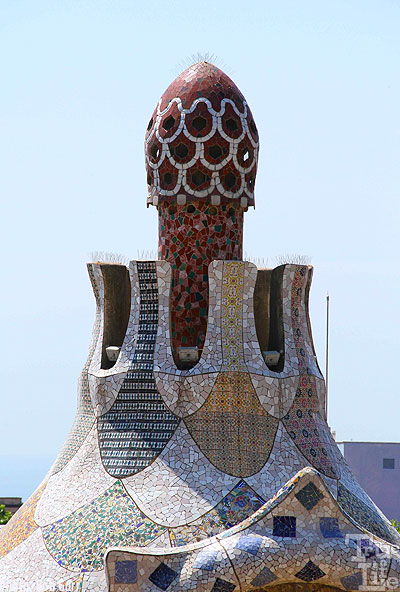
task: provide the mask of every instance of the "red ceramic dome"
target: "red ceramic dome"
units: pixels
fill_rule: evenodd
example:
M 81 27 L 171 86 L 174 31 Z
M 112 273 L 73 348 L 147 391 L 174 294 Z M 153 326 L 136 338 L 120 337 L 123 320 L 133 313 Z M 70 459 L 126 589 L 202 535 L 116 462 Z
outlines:
M 207 62 L 200 62 L 191 66 L 176 78 L 162 96 L 148 124 L 145 141 L 145 149 L 148 191 L 148 204 L 157 205 L 163 201 L 184 204 L 188 201 L 207 201 L 216 205 L 233 201 L 239 202 L 242 207 L 254 204 L 254 189 L 259 147 L 257 130 L 250 110 L 243 95 L 230 78 L 214 65 Z

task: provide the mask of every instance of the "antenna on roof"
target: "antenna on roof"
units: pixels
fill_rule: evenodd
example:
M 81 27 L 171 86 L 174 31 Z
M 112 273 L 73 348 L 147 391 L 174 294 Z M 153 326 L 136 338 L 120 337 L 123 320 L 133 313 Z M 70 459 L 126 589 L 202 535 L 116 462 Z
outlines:
M 329 302 L 330 304 L 329 297 L 329 293 L 327 293 L 326 300 L 326 350 L 325 373 L 326 388 L 325 403 L 325 417 L 327 421 L 328 415 L 328 384 L 329 362 Z

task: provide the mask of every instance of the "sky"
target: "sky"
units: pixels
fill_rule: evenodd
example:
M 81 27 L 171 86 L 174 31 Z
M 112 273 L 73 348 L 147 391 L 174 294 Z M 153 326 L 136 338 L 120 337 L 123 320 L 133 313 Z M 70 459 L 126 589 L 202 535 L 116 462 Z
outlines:
M 75 412 L 77 379 L 86 357 L 94 315 L 94 302 L 85 265 L 95 251 L 118 253 L 134 259 L 157 248 L 157 211 L 146 207 L 146 179 L 143 154 L 144 129 L 161 94 L 197 52 L 217 55 L 217 64 L 236 82 L 248 101 L 260 133 L 261 148 L 256 187 L 256 208 L 245 215 L 244 249 L 249 258 L 264 258 L 272 268 L 282 253 L 307 255 L 315 269 L 310 304 L 314 340 L 321 368 L 325 368 L 325 308 L 327 291 L 330 296 L 329 422 L 338 440 L 399 441 L 400 392 L 395 371 L 400 356 L 399 315 L 400 87 L 400 4 L 394 0 L 293 0 L 203 1 L 195 4 L 177 0 L 147 2 L 94 0 L 0 1 L 0 173 L 2 265 L 0 299 L 2 380 L 0 394 L 0 496 L 27 496 L 41 480 L 68 433 Z

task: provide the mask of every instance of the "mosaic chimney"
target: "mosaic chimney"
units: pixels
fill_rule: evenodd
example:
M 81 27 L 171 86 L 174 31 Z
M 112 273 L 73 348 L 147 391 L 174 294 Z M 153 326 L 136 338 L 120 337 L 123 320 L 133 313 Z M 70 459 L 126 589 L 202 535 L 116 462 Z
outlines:
M 201 61 L 182 73 L 165 92 L 150 120 L 146 136 L 146 163 L 148 179 L 148 204 L 159 208 L 159 260 L 131 261 L 128 265 L 98 260 L 87 264 L 96 306 L 91 346 L 78 381 L 78 406 L 72 428 L 60 452 L 35 492 L 0 530 L 0 592 L 333 592 L 349 590 L 400 590 L 400 534 L 358 484 L 333 439 L 325 415 L 325 382 L 314 350 L 308 306 L 313 269 L 309 266 L 289 263 L 265 270 L 242 258 L 243 213 L 253 204 L 258 152 L 258 134 L 246 100 L 230 79 L 215 66 Z
M 171 321 L 172 345 L 176 361 L 179 347 L 194 346 L 203 349 L 207 324 L 208 302 L 208 266 L 214 260 L 241 260 L 243 248 L 243 217 L 249 206 L 254 206 L 254 193 L 259 147 L 258 132 L 249 107 L 243 95 L 230 78 L 214 65 L 206 62 L 200 62 L 190 67 L 177 77 L 165 91 L 151 117 L 146 131 L 145 150 L 148 191 L 147 204 L 157 206 L 159 219 L 159 235 L 158 248 L 159 258 L 170 262 L 172 267 L 172 283 L 171 298 L 173 303 Z

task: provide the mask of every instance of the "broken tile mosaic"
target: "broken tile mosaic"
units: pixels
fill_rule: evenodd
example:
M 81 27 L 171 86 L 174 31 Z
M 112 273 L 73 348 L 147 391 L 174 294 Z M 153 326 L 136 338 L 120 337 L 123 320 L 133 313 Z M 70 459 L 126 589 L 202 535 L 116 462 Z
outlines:
M 0 558 L 6 555 L 34 532 L 38 526 L 34 519 L 34 514 L 38 503 L 46 487 L 46 483 L 43 483 L 32 495 L 14 515 L 6 525 L 1 528 L 0 545 Z
M 246 535 L 242 535 L 236 545 L 236 549 L 237 548 L 253 555 L 257 555 L 259 549 L 261 544 L 261 537 L 252 536 Z
M 325 538 L 343 538 L 343 535 L 340 530 L 337 518 L 333 517 L 321 517 L 320 520 L 320 527 L 322 534 Z
M 77 415 L 70 435 L 44 483 L 0 532 L 0 592 L 150 592 L 165 591 L 232 592 L 238 590 L 261 592 L 284 589 L 322 591 L 361 588 L 360 553 L 363 564 L 380 562 L 384 581 L 400 580 L 399 535 L 355 481 L 336 446 L 325 418 L 326 391 L 313 346 L 308 310 L 312 267 L 289 263 L 270 271 L 242 260 L 243 224 L 246 209 L 253 204 L 259 145 L 257 130 L 246 100 L 231 80 L 212 64 L 202 62 L 189 67 L 164 93 L 148 125 L 145 148 L 149 203 L 158 208 L 160 260 L 112 264 L 127 284 L 105 282 L 107 261 L 88 265 L 96 303 L 96 314 L 89 356 L 79 379 Z M 278 352 L 278 366 L 273 366 L 264 351 Z M 112 344 L 115 362 L 103 351 Z M 113 321 L 122 326 L 110 332 Z M 374 536 L 390 542 L 383 545 Z M 185 362 L 182 353 L 193 357 Z
M 158 324 L 158 296 L 156 272 L 154 262 L 137 262 L 140 291 L 140 302 L 138 336 L 132 362 L 117 398 L 110 411 L 99 418 L 98 423 L 100 449 L 102 461 L 107 471 L 115 477 L 129 476 L 144 469 L 161 453 L 177 427 L 179 419 L 168 410 L 157 390 L 153 373 L 155 342 Z
M 170 529 L 171 546 L 175 547 L 184 545 L 195 541 L 199 541 L 224 531 L 234 526 L 250 516 L 264 504 L 265 500 L 258 496 L 253 489 L 248 486 L 246 482 L 240 481 L 231 492 L 208 513 L 197 520 L 193 522 L 189 522 L 187 526 Z
M 281 537 L 296 537 L 296 517 L 292 516 L 273 516 L 273 535 Z
M 257 588 L 260 588 L 265 586 L 276 580 L 277 578 L 267 566 L 265 566 L 259 573 L 251 582 L 251 585 Z
M 362 574 L 361 572 L 357 572 L 357 573 L 347 576 L 341 578 L 341 582 L 343 586 L 346 590 L 359 590 L 363 585 L 363 579 Z
M 217 551 L 213 550 L 210 551 L 206 550 L 200 553 L 197 557 L 193 565 L 193 569 L 199 569 L 203 570 L 212 571 L 215 563 L 215 559 L 217 555 Z
M 142 514 L 134 502 L 126 493 L 120 481 L 118 481 L 101 496 L 89 504 L 81 508 L 69 516 L 49 526 L 42 529 L 44 540 L 48 550 L 60 566 L 70 569 L 83 572 L 101 569 L 103 565 L 103 557 L 107 548 L 113 545 L 127 544 L 144 546 L 149 544 L 167 529 L 154 523 Z
M 326 574 L 322 570 L 311 561 L 309 561 L 300 571 L 296 573 L 296 577 L 304 581 L 309 582 L 317 580 L 323 577 Z
M 240 260 L 242 255 L 242 226 L 243 212 L 239 204 L 223 205 L 217 208 L 208 203 L 197 202 L 195 206 L 174 204 L 164 208 L 159 208 L 159 257 L 171 263 L 172 270 L 171 298 L 174 303 L 171 315 L 172 348 L 176 358 L 180 347 L 197 346 L 199 350 L 203 349 L 207 326 L 208 304 L 208 266 L 215 259 L 227 259 Z M 166 243 L 164 237 L 168 233 L 174 238 Z M 191 248 L 188 248 L 188 242 L 192 237 Z M 209 230 L 215 231 L 210 234 Z
M 233 592 L 233 591 L 236 587 L 236 585 L 230 582 L 224 580 L 220 578 L 217 578 L 212 589 L 213 592 Z
M 117 561 L 115 568 L 116 569 L 115 576 L 115 583 L 122 583 L 131 584 L 136 583 L 137 579 L 137 561 L 129 561 Z
M 311 510 L 323 497 L 323 495 L 314 484 L 310 482 L 296 494 L 296 497 L 300 502 L 307 510 Z
M 362 523 L 368 530 L 368 531 L 389 542 L 395 544 L 397 537 L 395 529 L 381 517 L 371 504 L 371 507 L 368 506 L 356 496 L 349 491 L 341 482 L 338 489 L 338 502 L 342 509 L 357 523 L 361 525 Z
M 177 576 L 178 574 L 164 563 L 161 563 L 156 569 L 149 577 L 149 580 L 161 590 L 166 591 L 171 584 Z

